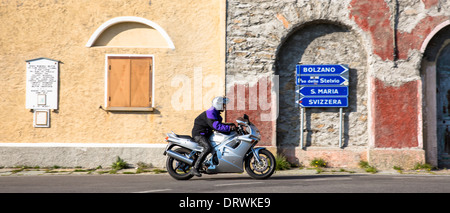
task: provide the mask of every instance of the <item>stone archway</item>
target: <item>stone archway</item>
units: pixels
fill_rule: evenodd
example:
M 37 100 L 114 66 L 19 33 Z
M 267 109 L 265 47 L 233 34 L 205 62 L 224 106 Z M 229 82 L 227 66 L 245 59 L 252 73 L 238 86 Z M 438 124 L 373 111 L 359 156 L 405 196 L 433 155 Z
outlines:
M 295 29 L 291 33 L 281 45 L 277 53 L 275 74 L 279 76 L 279 114 L 277 122 L 277 138 L 278 146 L 282 148 L 287 156 L 291 156 L 299 145 L 300 137 L 300 112 L 299 107 L 295 102 L 296 96 L 295 73 L 295 67 L 297 63 L 310 64 L 348 64 L 350 69 L 349 107 L 344 109 L 343 144 L 346 149 L 368 147 L 368 124 L 367 55 L 361 40 L 354 32 L 339 24 L 325 21 L 315 21 L 303 25 Z M 305 122 L 304 139 L 306 150 L 315 148 L 324 149 L 338 149 L 339 108 L 307 108 L 305 114 Z
M 449 123 L 448 119 L 449 115 L 448 108 L 447 87 L 449 79 L 447 74 L 450 70 L 449 64 L 450 50 L 450 23 L 446 21 L 436 30 L 432 32 L 426 40 L 426 45 L 422 49 L 424 52 L 421 69 L 421 74 L 423 89 L 423 106 L 424 146 L 426 153 L 426 161 L 434 166 L 448 167 L 450 164 L 448 145 L 449 135 L 450 128 L 447 127 Z

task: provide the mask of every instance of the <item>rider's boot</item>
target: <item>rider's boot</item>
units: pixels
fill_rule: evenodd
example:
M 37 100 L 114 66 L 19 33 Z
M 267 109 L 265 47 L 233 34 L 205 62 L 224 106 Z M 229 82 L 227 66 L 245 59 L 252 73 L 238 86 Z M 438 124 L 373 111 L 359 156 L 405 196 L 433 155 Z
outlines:
M 199 165 L 200 163 L 198 160 L 192 168 L 190 172 L 191 174 L 197 176 L 197 177 L 201 177 L 202 176 L 201 173 L 200 173 L 198 168 L 201 166 Z

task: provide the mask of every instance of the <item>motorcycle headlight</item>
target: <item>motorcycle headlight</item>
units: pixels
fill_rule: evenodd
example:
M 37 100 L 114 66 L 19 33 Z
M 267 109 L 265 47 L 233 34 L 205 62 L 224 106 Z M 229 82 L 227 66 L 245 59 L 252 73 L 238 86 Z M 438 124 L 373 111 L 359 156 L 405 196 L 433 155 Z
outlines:
M 245 133 L 248 134 L 249 134 L 251 130 L 250 127 L 246 126 L 244 128 Z

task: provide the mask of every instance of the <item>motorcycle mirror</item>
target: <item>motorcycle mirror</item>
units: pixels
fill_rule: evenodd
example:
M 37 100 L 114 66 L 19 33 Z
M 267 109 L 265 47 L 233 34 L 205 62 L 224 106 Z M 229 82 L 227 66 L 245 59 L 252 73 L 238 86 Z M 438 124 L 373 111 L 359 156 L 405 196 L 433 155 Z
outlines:
M 246 114 L 244 114 L 244 119 L 249 123 L 250 123 L 249 116 Z
M 240 117 L 236 119 L 237 123 L 242 125 L 246 125 L 244 124 L 248 122 L 249 121 L 241 117 Z

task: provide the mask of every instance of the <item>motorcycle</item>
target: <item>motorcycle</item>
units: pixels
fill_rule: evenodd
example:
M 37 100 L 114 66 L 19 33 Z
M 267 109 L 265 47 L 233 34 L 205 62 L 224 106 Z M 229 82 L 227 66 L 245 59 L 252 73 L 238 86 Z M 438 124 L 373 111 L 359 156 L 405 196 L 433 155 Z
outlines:
M 209 139 L 212 146 L 213 150 L 204 160 L 199 172 L 206 174 L 231 173 L 241 173 L 245 170 L 251 178 L 260 179 L 264 179 L 268 178 L 274 173 L 276 165 L 275 158 L 271 152 L 263 147 L 255 147 L 261 138 L 260 133 L 256 126 L 250 122 L 248 116 L 244 115 L 236 120 L 238 125 L 236 129 L 229 134 L 225 134 L 215 131 L 212 134 Z M 174 179 L 181 180 L 187 180 L 193 177 L 190 171 L 196 160 L 203 149 L 190 135 L 178 135 L 173 132 L 167 134 L 166 140 L 168 144 L 163 154 L 167 156 L 166 167 L 168 172 Z

